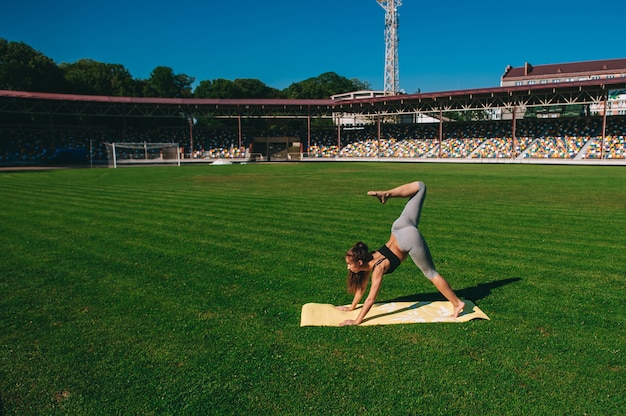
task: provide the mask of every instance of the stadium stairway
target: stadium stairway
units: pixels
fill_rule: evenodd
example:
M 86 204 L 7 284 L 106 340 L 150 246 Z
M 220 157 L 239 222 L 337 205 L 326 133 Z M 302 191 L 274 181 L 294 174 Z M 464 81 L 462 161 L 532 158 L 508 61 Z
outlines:
M 537 143 L 539 139 L 536 139 L 528 145 L 525 150 L 520 153 L 520 155 L 516 157 L 516 160 L 519 160 L 524 159 L 530 157 L 528 154 L 528 150 L 536 143 Z
M 574 160 L 581 160 L 585 159 L 588 149 L 593 141 L 593 139 L 589 139 L 584 145 L 578 153 L 574 158 Z

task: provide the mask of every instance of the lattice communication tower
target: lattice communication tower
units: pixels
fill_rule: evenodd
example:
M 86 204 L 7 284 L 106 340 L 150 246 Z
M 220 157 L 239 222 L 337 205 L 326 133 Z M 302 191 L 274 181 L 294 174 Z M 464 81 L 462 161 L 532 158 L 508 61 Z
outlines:
M 394 95 L 400 93 L 399 82 L 398 46 L 399 41 L 398 28 L 398 14 L 397 10 L 402 4 L 401 0 L 392 0 L 388 1 L 382 0 L 376 0 L 385 11 L 385 61 L 384 88 L 385 94 Z

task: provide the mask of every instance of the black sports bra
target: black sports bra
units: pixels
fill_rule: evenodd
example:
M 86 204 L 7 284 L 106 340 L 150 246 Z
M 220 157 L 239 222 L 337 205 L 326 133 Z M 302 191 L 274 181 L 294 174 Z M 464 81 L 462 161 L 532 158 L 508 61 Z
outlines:
M 375 267 L 379 264 L 386 259 L 388 259 L 390 263 L 388 270 L 385 271 L 384 274 L 390 274 L 401 264 L 401 260 L 384 244 L 380 249 L 376 250 L 384 256 L 376 262 L 374 266 Z

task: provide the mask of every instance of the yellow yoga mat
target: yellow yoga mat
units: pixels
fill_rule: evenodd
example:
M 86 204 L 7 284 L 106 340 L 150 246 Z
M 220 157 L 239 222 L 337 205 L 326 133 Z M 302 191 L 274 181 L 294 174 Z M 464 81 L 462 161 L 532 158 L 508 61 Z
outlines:
M 455 319 L 449 317 L 452 311 L 452 306 L 450 302 L 446 301 L 420 302 L 387 302 L 374 304 L 365 318 L 361 325 L 379 325 L 448 322 L 464 322 L 474 319 L 484 319 L 489 320 L 488 316 L 470 301 L 464 299 L 465 307 L 461 315 Z M 334 305 L 314 303 L 308 303 L 302 306 L 301 321 L 301 326 L 337 326 L 342 322 L 348 319 L 356 319 L 360 311 L 360 305 L 355 310 L 347 312 L 337 309 Z

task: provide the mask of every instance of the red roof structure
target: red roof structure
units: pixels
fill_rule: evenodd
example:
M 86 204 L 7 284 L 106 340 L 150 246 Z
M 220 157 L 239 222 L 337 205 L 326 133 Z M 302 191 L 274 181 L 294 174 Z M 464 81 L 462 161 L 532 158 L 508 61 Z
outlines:
M 533 65 L 527 62 L 521 67 L 507 67 L 501 79 L 501 85 L 512 85 L 515 81 L 526 80 L 554 79 L 573 78 L 577 80 L 581 77 L 587 77 L 587 79 L 599 79 L 612 76 L 617 77 L 622 76 L 626 76 L 626 58 L 590 61 L 541 65 Z
M 551 84 L 498 87 L 400 95 L 336 101 L 329 99 L 213 99 L 98 96 L 0 90 L 0 111 L 5 113 L 139 117 L 180 117 L 180 112 L 217 117 L 247 117 L 270 118 L 332 117 L 333 113 L 349 113 L 390 114 L 406 112 L 424 112 L 481 110 L 498 106 L 502 107 L 599 102 L 607 95 L 609 90 L 626 89 L 626 77 L 609 78 Z M 623 60 L 626 74 L 626 59 Z

